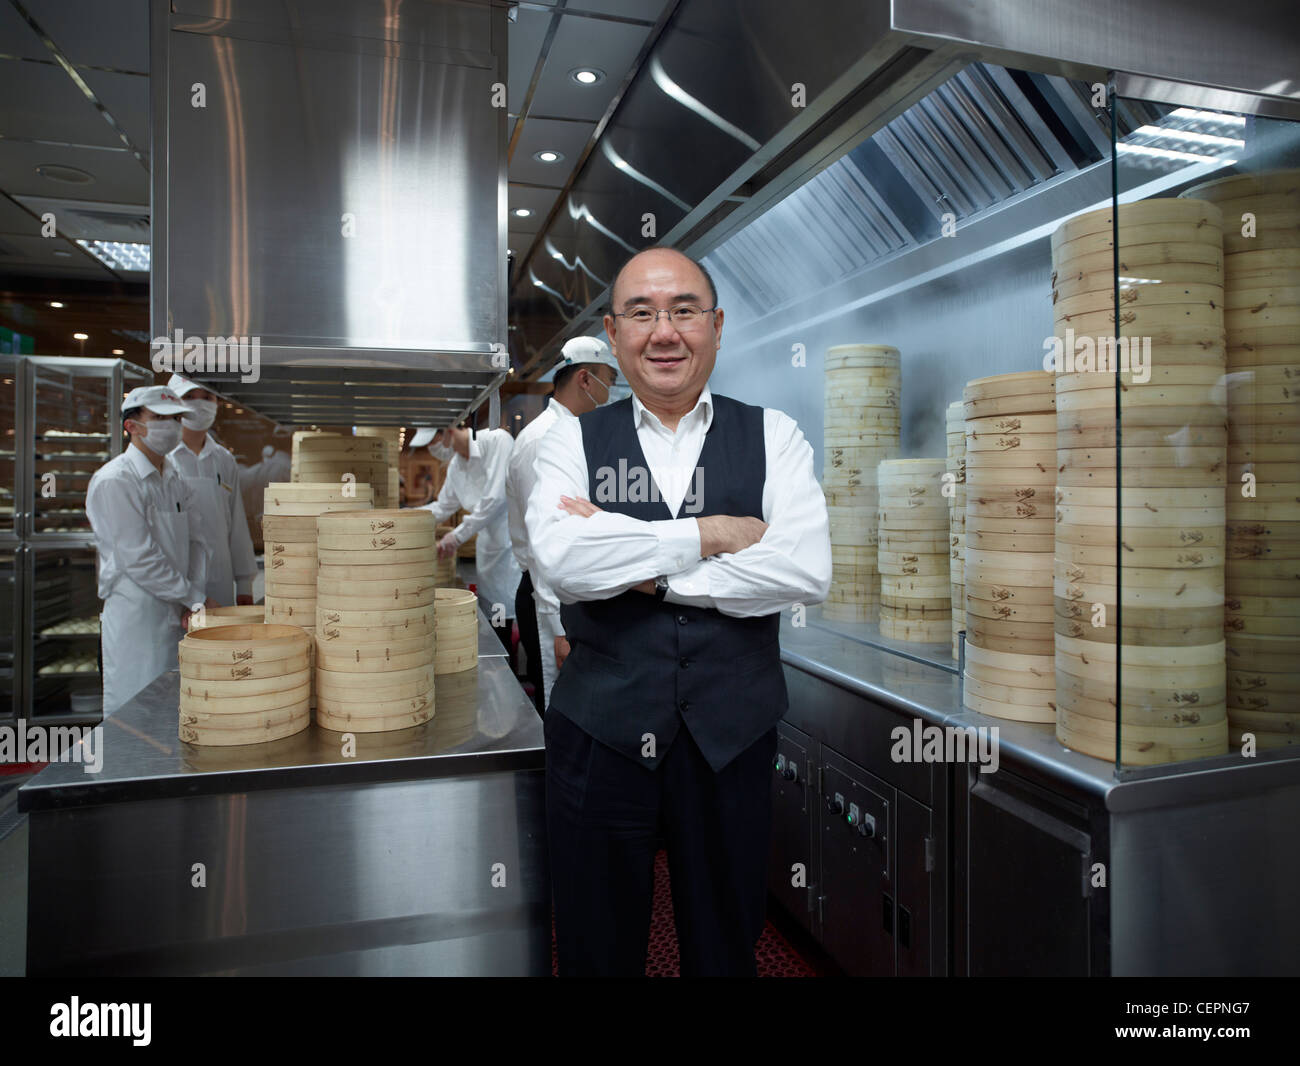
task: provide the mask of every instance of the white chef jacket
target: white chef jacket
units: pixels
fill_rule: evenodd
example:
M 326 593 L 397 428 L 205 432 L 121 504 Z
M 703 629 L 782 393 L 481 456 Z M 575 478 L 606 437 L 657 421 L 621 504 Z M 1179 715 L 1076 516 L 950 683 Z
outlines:
M 160 474 L 143 452 L 133 444 L 94 473 L 87 488 L 86 511 L 95 534 L 98 553 L 98 592 L 105 605 L 101 618 L 104 714 L 109 715 L 162 673 L 177 666 L 177 645 L 184 635 L 181 620 L 182 612 L 205 599 L 208 550 L 200 535 L 193 490 L 168 458 Z
M 514 442 L 507 430 L 496 429 L 478 432 L 469 439 L 468 459 L 456 453 L 449 462 L 446 478 L 437 499 L 421 508 L 432 512 L 438 523 L 463 508 L 470 512 L 452 532 L 457 543 L 462 544 L 476 534 L 476 564 L 479 596 L 489 605 L 503 604 L 505 618 L 515 618 L 514 598 L 522 575 L 511 546 L 505 484 L 508 464 Z
M 538 482 L 528 502 L 526 521 L 534 562 L 562 603 L 612 598 L 650 578 L 668 576 L 668 602 L 712 608 L 732 617 L 760 616 L 782 611 L 798 603 L 809 605 L 823 601 L 830 587 L 831 565 L 828 516 L 824 495 L 813 473 L 813 450 L 794 421 L 779 410 L 764 409 L 765 476 L 761 517 L 770 525 L 762 539 L 744 550 L 701 559 L 698 523 L 681 509 L 697 485 L 693 475 L 713 413 L 711 392 L 706 384 L 696 404 L 672 432 L 633 395 L 631 414 L 650 472 L 674 519 L 646 521 L 607 511 L 588 517 L 571 515 L 557 506 L 561 495 L 588 498 L 588 473 L 580 420 L 557 420 L 541 441 L 536 463 Z
M 528 502 L 537 481 L 536 458 L 542 439 L 557 420 L 576 420 L 576 416 L 552 396 L 547 405 L 516 437 L 508 466 L 506 487 L 511 542 L 520 567 L 529 572 L 533 587 L 533 597 L 536 610 L 543 680 L 543 708 L 549 704 L 549 694 L 558 674 L 554 652 L 555 639 L 564 635 L 558 598 L 537 570 L 530 547 L 525 519 Z
M 236 595 L 251 595 L 257 569 L 256 558 L 246 519 L 240 486 L 238 464 L 233 454 L 206 434 L 204 443 L 197 457 L 183 441 L 169 454 L 178 470 L 195 492 L 199 515 L 198 532 L 210 548 L 206 594 L 223 606 L 233 606 Z

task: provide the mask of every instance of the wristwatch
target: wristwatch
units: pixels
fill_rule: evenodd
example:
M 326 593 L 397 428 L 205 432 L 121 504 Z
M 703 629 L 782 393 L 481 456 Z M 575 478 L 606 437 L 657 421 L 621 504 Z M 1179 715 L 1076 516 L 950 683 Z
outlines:
M 663 602 L 669 587 L 668 582 L 668 577 L 665 575 L 659 575 L 655 580 L 655 599 L 660 602 Z

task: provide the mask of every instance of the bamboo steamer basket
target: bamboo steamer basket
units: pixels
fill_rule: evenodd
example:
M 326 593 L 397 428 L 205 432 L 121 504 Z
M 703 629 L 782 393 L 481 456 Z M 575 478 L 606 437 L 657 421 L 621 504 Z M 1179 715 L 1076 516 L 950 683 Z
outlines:
M 428 634 L 406 639 L 336 646 L 332 643 L 321 643 L 317 650 L 317 662 L 323 669 L 338 672 L 369 673 L 394 670 L 406 670 L 433 664 L 435 646 Z
M 205 607 L 202 612 L 194 612 L 191 616 L 189 625 L 192 630 L 235 624 L 260 624 L 266 621 L 265 605 L 239 605 L 231 606 Z
M 374 496 L 372 486 L 366 483 L 343 484 L 336 478 L 324 482 L 270 483 L 264 491 L 264 518 L 313 517 L 325 511 L 357 511 L 368 510 L 373 506 Z
M 943 493 L 947 459 L 884 460 L 878 467 L 880 539 L 885 543 L 878 551 L 880 635 L 905 642 L 952 643 L 952 592 L 949 503 Z M 873 581 L 870 586 L 873 595 L 877 587 Z
M 363 514 L 349 513 L 334 513 L 322 515 L 318 518 L 317 527 L 318 538 L 356 536 L 365 539 L 382 535 L 406 536 L 417 534 L 432 536 L 435 529 L 435 522 L 431 512 L 418 509 L 376 509 Z
M 242 677 L 223 679 L 201 679 L 182 676 L 180 686 L 182 706 L 213 701 L 221 702 L 238 699 L 267 702 L 264 708 L 252 704 L 250 709 L 265 709 L 282 706 L 292 701 L 291 694 L 311 684 L 310 669 L 304 663 L 298 670 L 261 677 Z M 299 660 L 285 660 L 295 663 Z
M 477 602 L 474 594 L 463 589 L 437 589 L 435 604 L 435 625 L 437 636 L 435 670 L 438 674 L 453 673 L 477 667 Z
M 432 605 L 374 610 L 350 610 L 330 607 L 318 603 L 316 609 L 316 626 L 318 630 L 327 627 L 335 627 L 345 629 L 367 629 L 374 627 L 390 630 L 394 633 L 414 627 L 421 632 L 433 625 L 434 609 Z M 386 639 L 386 636 L 379 636 L 375 639 Z
M 901 363 L 901 356 L 899 350 L 890 346 L 855 344 L 829 347 L 826 353 L 824 368 L 826 372 L 851 368 L 878 368 L 898 370 Z
M 310 648 L 311 639 L 300 627 L 275 624 L 235 624 L 222 626 L 212 626 L 189 633 L 179 642 L 178 657 L 183 676 L 187 664 L 240 665 L 262 664 L 295 659 Z
M 430 721 L 434 715 L 434 697 L 431 693 L 404 700 L 359 703 L 322 698 L 317 705 L 317 723 L 321 728 L 341 732 L 386 732 L 412 728 Z
M 312 460 L 357 459 L 368 461 L 386 462 L 389 454 L 387 442 L 374 437 L 321 434 L 315 436 L 305 437 L 299 443 L 299 469 Z
M 178 737 L 183 742 L 199 746 L 233 746 L 265 743 L 286 738 L 303 731 L 309 726 L 311 719 L 310 711 L 304 702 L 303 708 L 284 720 L 280 720 L 271 715 L 262 716 L 263 726 L 235 730 L 215 729 L 182 723 L 178 729 Z

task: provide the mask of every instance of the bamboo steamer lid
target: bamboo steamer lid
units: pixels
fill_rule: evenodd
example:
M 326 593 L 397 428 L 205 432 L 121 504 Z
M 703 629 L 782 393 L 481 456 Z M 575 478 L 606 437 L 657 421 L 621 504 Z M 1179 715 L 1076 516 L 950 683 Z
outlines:
M 1117 222 L 1122 243 L 1126 234 L 1140 227 L 1166 225 L 1190 226 L 1199 231 L 1207 231 L 1211 236 L 1198 236 L 1198 240 L 1216 244 L 1213 234 L 1215 230 L 1223 230 L 1223 211 L 1205 203 L 1173 198 L 1143 200 L 1119 205 L 1117 214 L 1113 205 L 1074 216 L 1059 225 L 1052 235 L 1051 246 L 1054 253 L 1061 246 L 1088 234 L 1099 233 L 1112 234 Z
M 183 680 L 203 681 L 222 681 L 261 680 L 277 678 L 310 669 L 311 657 L 309 650 L 305 649 L 283 659 L 270 661 L 226 662 L 221 663 L 186 661 L 180 663 L 180 673 Z
M 227 664 L 272 662 L 288 659 L 298 655 L 310 647 L 310 637 L 300 627 L 280 624 L 235 624 L 209 627 L 188 633 L 179 643 L 178 656 L 180 662 Z
M 827 349 L 824 366 L 828 370 L 843 367 L 867 367 L 876 366 L 895 367 L 900 364 L 900 351 L 894 347 L 878 345 L 852 344 L 833 346 Z
M 266 725 L 236 730 L 220 730 L 181 724 L 178 730 L 178 738 L 185 743 L 202 746 L 233 746 L 258 743 L 264 743 L 289 737 L 306 729 L 310 722 L 310 709 L 304 704 L 296 714 L 278 723 L 272 720 L 272 716 L 265 716 Z
M 265 622 L 265 607 L 261 605 L 243 605 L 239 606 L 229 606 L 207 607 L 201 612 L 196 611 L 191 616 L 189 626 L 195 630 L 232 624 L 249 623 L 260 624 Z

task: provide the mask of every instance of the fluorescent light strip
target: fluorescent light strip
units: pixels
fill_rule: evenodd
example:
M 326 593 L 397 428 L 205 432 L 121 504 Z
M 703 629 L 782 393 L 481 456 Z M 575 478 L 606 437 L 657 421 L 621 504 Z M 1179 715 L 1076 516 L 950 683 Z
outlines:
M 1177 118 L 1200 122 L 1221 124 L 1244 128 L 1246 121 L 1244 116 L 1225 114 L 1217 112 L 1183 107 L 1179 107 L 1170 112 L 1167 117 Z
M 1143 136 L 1154 138 L 1165 138 L 1185 140 L 1198 144 L 1236 148 L 1244 147 L 1244 140 L 1200 133 L 1188 130 L 1182 130 L 1150 125 L 1146 125 L 1134 131 L 1130 136 L 1136 137 Z
M 1235 161 L 1227 160 L 1214 156 L 1184 152 L 1168 149 L 1163 149 L 1142 145 L 1137 145 L 1123 142 L 1117 145 L 1119 150 L 1141 155 L 1151 156 L 1184 162 L 1200 163 L 1207 162 L 1218 162 L 1226 165 Z
M 136 243 L 77 239 L 76 243 L 109 268 L 116 270 L 148 272 L 150 268 L 150 245 L 145 243 Z

